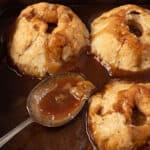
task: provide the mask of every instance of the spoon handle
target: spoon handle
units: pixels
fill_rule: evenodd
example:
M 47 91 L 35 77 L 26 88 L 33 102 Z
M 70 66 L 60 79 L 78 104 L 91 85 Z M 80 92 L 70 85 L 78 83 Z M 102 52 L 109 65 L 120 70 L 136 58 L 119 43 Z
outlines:
M 23 129 L 30 124 L 34 122 L 31 118 L 28 118 L 28 119 L 21 123 L 16 127 L 10 131 L 2 137 L 0 139 L 0 148 L 4 145 L 18 133 Z

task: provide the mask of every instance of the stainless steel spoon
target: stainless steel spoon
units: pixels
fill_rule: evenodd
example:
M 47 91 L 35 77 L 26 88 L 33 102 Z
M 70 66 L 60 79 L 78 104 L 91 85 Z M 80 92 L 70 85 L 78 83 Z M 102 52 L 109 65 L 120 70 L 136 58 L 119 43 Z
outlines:
M 30 116 L 27 120 L 18 125 L 18 126 L 7 133 L 7 134 L 0 138 L 0 148 L 16 135 L 18 133 L 23 129 L 32 123 L 35 122 L 44 126 L 51 127 L 56 127 L 61 126 L 65 124 L 77 116 L 78 113 L 80 112 L 89 96 L 90 96 L 91 91 L 95 88 L 93 84 L 90 82 L 85 80 L 81 75 L 74 73 L 67 73 L 65 74 L 57 75 L 50 77 L 47 78 L 41 81 L 30 93 L 27 100 L 27 109 Z M 53 114 L 51 114 L 47 113 L 43 114 L 38 106 L 39 102 L 41 101 L 44 96 L 53 91 L 56 95 L 55 90 L 58 91 L 56 96 L 63 95 L 61 94 L 65 92 L 65 90 L 68 90 L 68 92 L 73 92 L 74 96 L 77 100 L 77 101 L 81 100 L 77 104 L 79 105 L 73 109 L 68 113 L 61 118 L 62 119 L 58 118 Z M 75 85 L 71 85 L 71 83 L 73 79 L 78 79 L 73 83 L 77 82 L 77 84 Z M 59 84 L 63 84 L 62 83 L 65 85 L 61 85 L 61 89 L 58 90 Z M 65 83 L 64 81 L 61 83 L 60 81 L 65 79 Z M 51 99 L 53 97 L 50 97 L 50 101 Z

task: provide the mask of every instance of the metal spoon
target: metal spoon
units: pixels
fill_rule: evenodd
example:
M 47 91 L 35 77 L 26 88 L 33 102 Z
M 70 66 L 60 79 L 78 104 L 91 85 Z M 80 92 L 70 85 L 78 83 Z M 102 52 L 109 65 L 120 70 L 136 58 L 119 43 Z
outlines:
M 30 93 L 27 100 L 27 109 L 30 116 L 27 120 L 18 125 L 18 126 L 7 133 L 7 134 L 0 138 L 0 148 L 16 135 L 18 133 L 23 129 L 32 123 L 35 122 L 44 126 L 51 127 L 56 127 L 61 126 L 65 124 L 77 116 L 78 113 L 80 112 L 89 96 L 90 96 L 91 91 L 95 88 L 93 84 L 90 82 L 85 80 L 81 75 L 74 73 L 67 73 L 65 74 L 57 75 L 50 77 L 47 78 L 41 81 Z M 59 93 L 61 95 L 66 91 L 64 90 L 68 90 L 68 92 L 72 92 L 73 96 L 77 98 L 76 106 L 75 108 L 70 111 L 72 112 L 67 113 L 61 118 L 58 117 L 54 114 L 48 113 L 50 112 L 43 113 L 43 112 L 39 106 L 40 101 L 49 93 L 54 92 L 53 94 L 58 94 L 54 96 L 59 97 Z M 69 86 L 71 85 L 70 83 L 74 78 L 78 80 L 74 81 L 78 83 L 73 87 Z M 61 84 L 64 83 L 64 85 L 61 85 L 61 90 L 60 87 L 58 92 L 59 81 Z M 50 101 L 51 99 L 53 97 L 50 97 Z M 69 80 L 66 78 L 70 78 Z M 65 82 L 63 81 L 65 78 Z M 60 82 L 62 79 L 62 83 Z M 59 102 L 58 105 L 60 105 Z M 62 115 L 61 112 L 60 115 Z M 57 107 L 56 110 L 58 109 Z

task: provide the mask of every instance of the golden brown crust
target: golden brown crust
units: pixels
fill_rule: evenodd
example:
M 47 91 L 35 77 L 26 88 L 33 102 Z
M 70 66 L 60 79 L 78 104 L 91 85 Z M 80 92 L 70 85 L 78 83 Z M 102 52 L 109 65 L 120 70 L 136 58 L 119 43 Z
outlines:
M 57 72 L 64 62 L 69 62 L 72 58 L 77 56 L 83 47 L 87 46 L 89 43 L 89 35 L 88 31 L 83 23 L 71 9 L 65 6 L 56 4 L 51 4 L 43 2 L 29 6 L 23 10 L 17 19 L 16 23 L 15 28 L 12 32 L 13 32 L 13 36 L 9 38 L 8 47 L 10 51 L 10 55 L 14 62 L 18 67 L 22 71 L 26 74 L 35 76 L 40 77 L 44 76 L 47 72 L 49 73 L 53 73 Z M 58 25 L 49 33 L 48 24 L 52 24 L 50 23 Z
M 136 149 L 141 146 L 147 143 L 150 136 L 150 83 L 136 83 L 124 81 L 114 81 L 106 85 L 104 93 L 97 93 L 91 97 L 91 102 L 89 108 L 88 117 L 89 129 L 92 137 L 97 146 L 101 150 L 131 150 Z M 136 108 L 138 111 L 134 112 Z M 134 119 L 136 119 L 136 123 L 135 124 Z M 138 116 L 139 111 L 140 115 Z
M 92 53 L 98 57 L 102 62 L 103 64 L 107 64 L 111 67 L 112 73 L 112 74 L 119 73 L 114 71 L 118 69 L 131 72 L 136 72 L 145 71 L 149 69 L 150 69 L 150 29 L 150 11 L 146 9 L 139 7 L 135 5 L 125 5 L 120 7 L 111 10 L 103 14 L 97 18 L 92 22 L 91 27 L 92 33 L 91 31 L 92 41 Z

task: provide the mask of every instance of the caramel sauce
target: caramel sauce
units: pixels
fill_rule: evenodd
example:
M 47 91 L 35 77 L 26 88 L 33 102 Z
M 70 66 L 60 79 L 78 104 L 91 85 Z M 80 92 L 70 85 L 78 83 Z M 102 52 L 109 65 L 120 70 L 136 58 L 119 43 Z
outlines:
M 78 82 L 82 79 L 80 79 L 76 77 L 64 77 L 57 80 L 56 81 L 56 88 L 55 88 L 51 91 L 47 93 L 41 99 L 40 104 L 39 102 L 39 107 L 42 113 L 44 113 L 46 115 L 52 115 L 56 118 L 54 119 L 59 119 L 64 117 L 68 115 L 77 107 L 78 107 L 82 100 L 83 99 L 77 99 L 71 94 L 70 89 L 75 86 L 76 86 L 77 82 Z
M 92 55 L 87 52 L 87 54 L 85 54 L 83 53 L 80 57 L 78 65 L 79 71 L 80 72 L 84 74 L 88 79 L 89 80 L 96 86 L 99 90 L 103 88 L 103 87 L 107 82 L 110 78 L 106 69 L 95 59 L 93 55 Z

